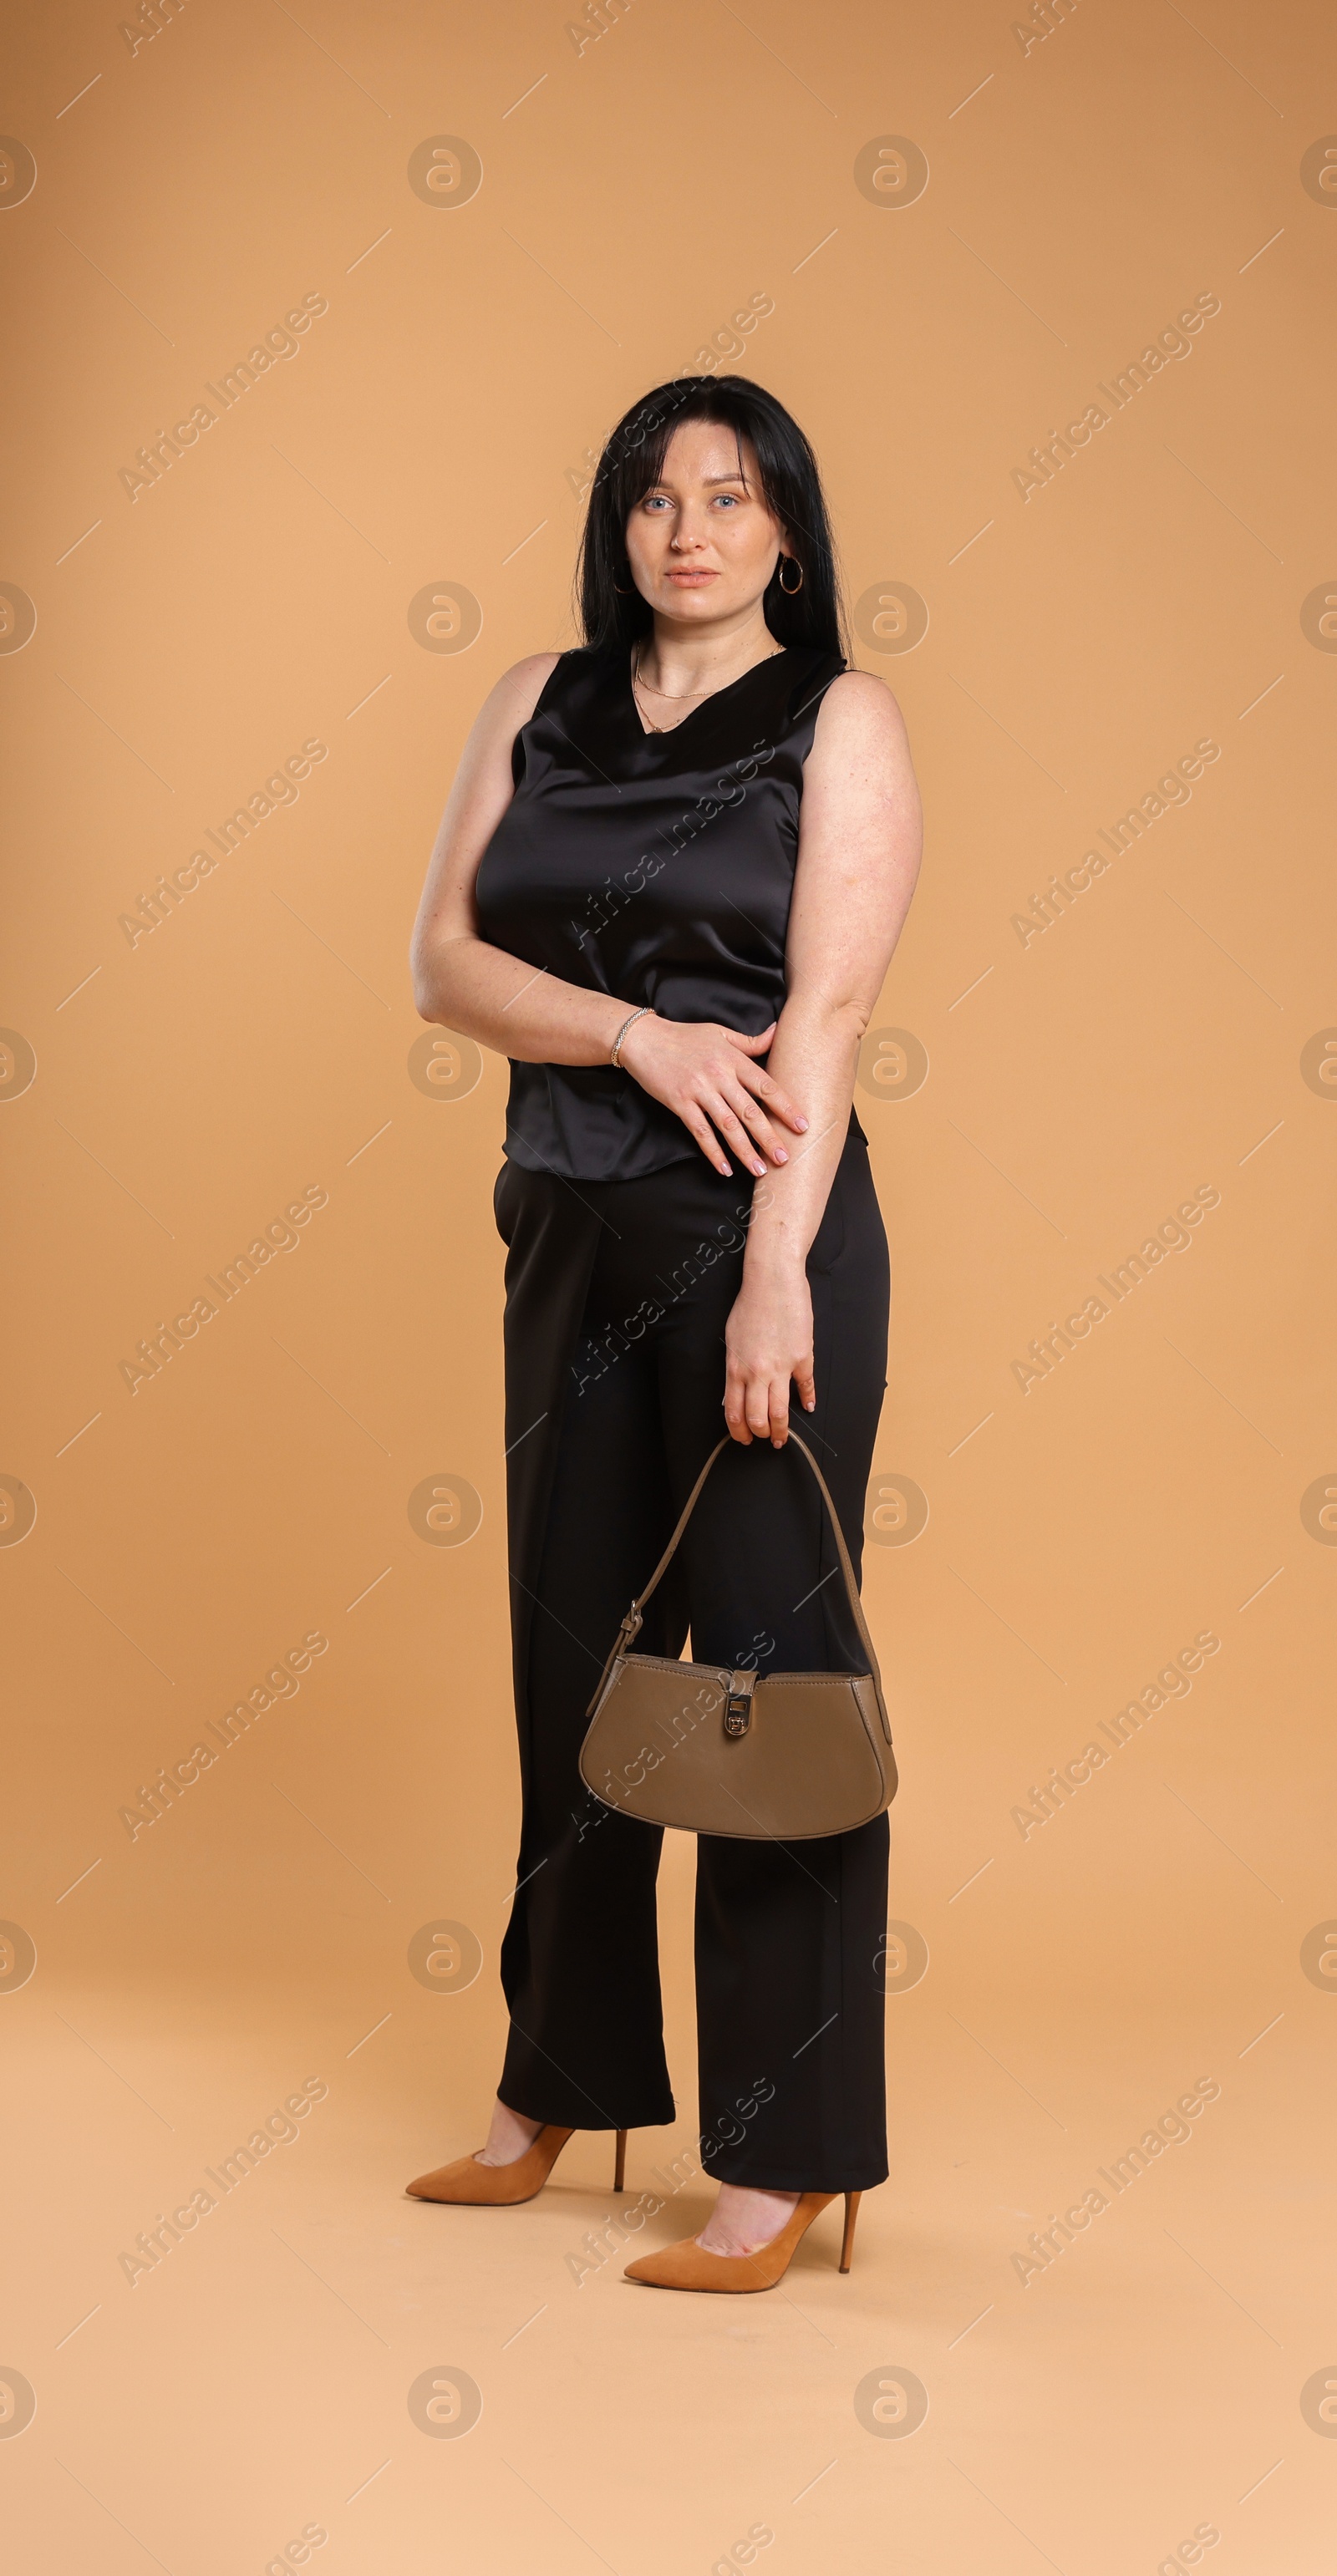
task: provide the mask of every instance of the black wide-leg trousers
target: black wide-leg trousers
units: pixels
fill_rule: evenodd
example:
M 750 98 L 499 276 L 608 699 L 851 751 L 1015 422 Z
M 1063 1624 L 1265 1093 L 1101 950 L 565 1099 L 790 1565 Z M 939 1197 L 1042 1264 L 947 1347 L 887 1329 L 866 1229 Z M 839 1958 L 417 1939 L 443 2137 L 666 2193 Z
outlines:
M 583 2128 L 655 2126 L 675 2117 L 663 2046 L 655 1903 L 662 1830 L 602 1806 L 578 1777 L 588 1704 L 623 1614 L 650 1575 L 702 1463 L 722 1432 L 726 1320 L 741 1283 L 751 1184 L 716 1174 L 701 1156 L 632 1182 L 574 1184 L 506 1162 L 494 1198 L 507 1257 L 507 1436 L 514 1659 L 524 1797 L 516 1895 L 500 1961 L 511 2026 L 499 2096 L 526 2117 Z M 792 1843 L 698 1836 L 695 1939 L 702 2161 L 718 2180 L 784 2191 L 866 2189 L 885 2179 L 884 1991 L 877 1974 L 886 1921 L 888 1831 L 885 1815 L 844 1835 Z M 766 1671 L 864 1669 L 817 1486 L 797 1451 L 759 1442 L 728 1447 L 712 1471 L 675 1562 L 647 1610 L 638 1650 L 693 1658 Z M 864 1501 L 885 1380 L 889 1291 L 888 1249 L 862 1138 L 847 1141 L 807 1268 L 814 1302 L 816 1412 L 792 1416 L 823 1467 L 857 1569 Z

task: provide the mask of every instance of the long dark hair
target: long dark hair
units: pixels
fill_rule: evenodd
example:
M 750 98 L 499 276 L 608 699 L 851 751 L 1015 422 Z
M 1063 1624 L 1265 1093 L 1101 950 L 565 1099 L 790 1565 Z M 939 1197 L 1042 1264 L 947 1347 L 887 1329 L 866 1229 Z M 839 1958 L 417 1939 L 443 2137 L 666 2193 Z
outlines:
M 770 631 L 781 645 L 812 645 L 848 658 L 834 546 L 817 463 L 811 446 L 788 411 L 765 389 L 743 376 L 682 376 L 650 390 L 626 413 L 607 440 L 591 486 L 577 591 L 586 647 L 624 650 L 653 626 L 652 610 L 632 580 L 625 542 L 626 524 L 632 510 L 659 478 L 672 433 L 685 421 L 702 420 L 725 426 L 754 449 L 763 497 L 786 531 L 789 550 L 803 571 L 802 587 L 787 592 L 779 582 L 780 563 L 763 596 L 763 612 Z

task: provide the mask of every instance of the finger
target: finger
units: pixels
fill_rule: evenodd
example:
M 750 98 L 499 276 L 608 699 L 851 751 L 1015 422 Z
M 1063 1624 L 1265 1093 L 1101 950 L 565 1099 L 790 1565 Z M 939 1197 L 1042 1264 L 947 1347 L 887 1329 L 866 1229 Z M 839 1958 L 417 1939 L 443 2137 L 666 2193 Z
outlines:
M 762 1439 L 769 1438 L 771 1432 L 769 1383 L 764 1377 L 753 1377 L 747 1381 L 745 1396 L 745 1419 L 751 1433 Z
M 744 1445 L 751 1445 L 752 1435 L 746 1423 L 744 1407 L 745 1397 L 745 1382 L 730 1363 L 727 1374 L 724 1407 L 726 1426 L 732 1438 Z
M 777 1165 L 788 1161 L 787 1147 L 779 1140 L 759 1102 L 749 1093 L 740 1088 L 733 1096 L 734 1109 L 760 1149 Z
M 682 1113 L 684 1123 L 707 1158 L 718 1172 L 727 1177 L 732 1177 L 731 1167 L 722 1152 L 718 1140 L 704 1115 L 695 1111 Z
M 754 1038 L 726 1028 L 723 1033 L 731 1044 L 741 1052 L 751 1055 L 767 1052 L 774 1038 L 776 1026 L 774 1021 Z
M 793 1375 L 803 1409 L 809 1412 L 815 1409 L 816 1397 L 813 1359 L 810 1355 L 795 1367 Z
M 737 1079 L 763 1101 L 771 1112 L 780 1117 L 798 1133 L 806 1131 L 809 1122 L 789 1097 L 763 1068 L 746 1061 L 737 1069 Z
M 717 1095 L 706 1104 L 710 1117 L 731 1149 L 755 1177 L 764 1176 L 766 1168 L 750 1138 L 726 1100 Z
M 789 1430 L 789 1378 L 772 1378 L 768 1391 L 768 1428 L 772 1444 L 778 1448 L 785 1444 Z

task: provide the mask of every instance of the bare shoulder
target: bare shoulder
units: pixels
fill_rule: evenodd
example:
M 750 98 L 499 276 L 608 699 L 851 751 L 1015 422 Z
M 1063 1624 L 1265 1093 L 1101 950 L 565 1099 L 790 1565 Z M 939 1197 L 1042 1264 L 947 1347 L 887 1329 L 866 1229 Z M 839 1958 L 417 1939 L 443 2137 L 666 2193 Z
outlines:
M 885 681 L 876 674 L 852 669 L 839 674 L 826 688 L 815 731 L 814 748 L 827 744 L 838 746 L 842 755 L 853 747 L 880 748 L 906 742 L 906 731 L 899 704 Z
M 533 713 L 541 692 L 560 657 L 555 651 L 529 655 L 498 675 L 470 727 L 457 772 L 457 786 L 463 788 L 482 778 L 509 780 L 511 756 L 516 736 Z
M 827 687 L 818 715 L 811 749 L 805 767 L 805 800 L 843 811 L 852 798 L 911 799 L 915 795 L 913 766 L 905 724 L 895 696 L 879 675 L 851 669 L 838 675 Z
M 499 727 L 509 724 L 512 733 L 530 718 L 543 689 L 561 657 L 553 651 L 536 653 L 525 657 L 502 673 L 494 684 L 482 711 L 483 717 L 494 717 Z
M 529 655 L 510 667 L 502 676 L 501 684 L 521 691 L 532 689 L 535 700 L 562 656 L 556 651 L 543 651 Z
M 806 765 L 801 805 L 801 846 L 817 854 L 819 867 L 829 855 L 846 884 L 851 870 L 870 885 L 880 882 L 883 863 L 907 872 L 911 884 L 918 865 L 922 823 L 920 798 L 904 722 L 896 698 L 879 675 L 855 670 L 839 674 L 826 690 Z

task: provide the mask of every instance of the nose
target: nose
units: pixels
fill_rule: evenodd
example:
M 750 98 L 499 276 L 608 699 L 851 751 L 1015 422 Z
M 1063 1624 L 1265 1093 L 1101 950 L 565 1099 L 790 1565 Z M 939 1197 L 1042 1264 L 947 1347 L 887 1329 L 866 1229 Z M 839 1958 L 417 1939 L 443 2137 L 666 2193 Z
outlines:
M 699 550 L 707 543 L 707 536 L 702 519 L 695 514 L 692 504 L 688 503 L 681 509 L 671 541 L 671 550 L 676 551 Z

